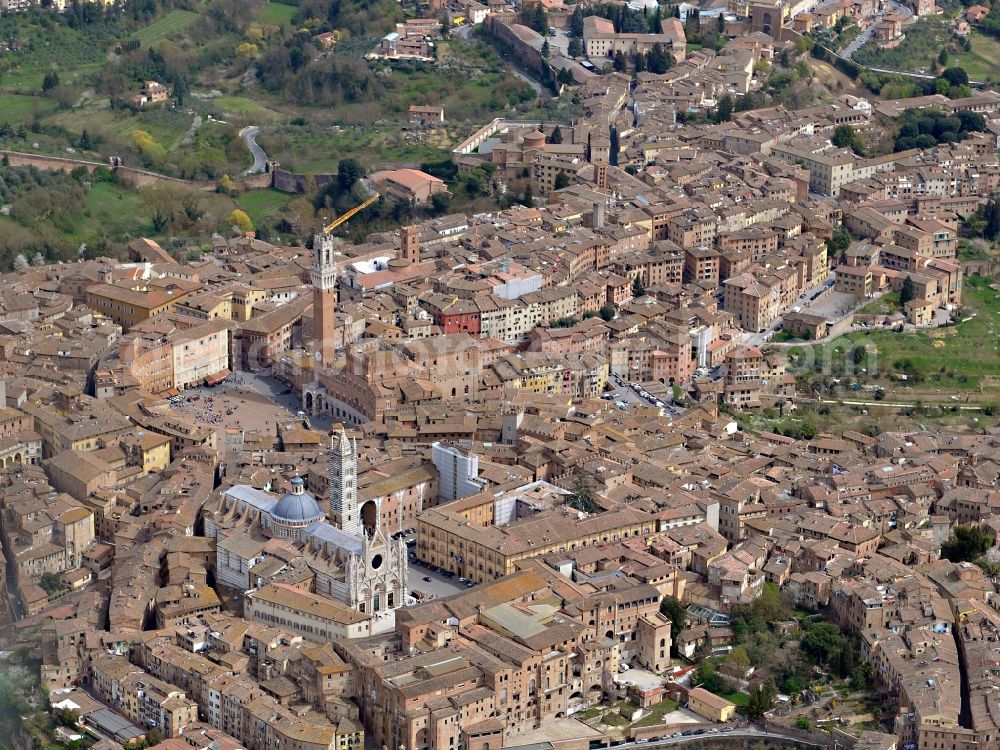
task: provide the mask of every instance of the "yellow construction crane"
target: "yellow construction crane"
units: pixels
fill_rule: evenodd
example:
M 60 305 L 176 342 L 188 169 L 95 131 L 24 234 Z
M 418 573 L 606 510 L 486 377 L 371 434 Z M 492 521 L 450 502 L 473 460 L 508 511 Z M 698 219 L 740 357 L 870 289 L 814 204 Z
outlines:
M 380 195 L 377 191 L 374 194 L 361 203 L 343 214 L 329 224 L 325 226 L 323 231 L 328 234 L 363 210 L 371 205 L 379 199 Z

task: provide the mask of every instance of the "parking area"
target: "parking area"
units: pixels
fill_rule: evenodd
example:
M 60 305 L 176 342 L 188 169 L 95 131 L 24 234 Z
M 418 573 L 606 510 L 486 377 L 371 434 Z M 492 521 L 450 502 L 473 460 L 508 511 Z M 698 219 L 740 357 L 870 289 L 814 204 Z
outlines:
M 832 290 L 820 298 L 812 302 L 807 300 L 802 303 L 802 311 L 815 315 L 823 316 L 830 320 L 838 320 L 857 306 L 857 298 L 851 294 Z
M 663 716 L 662 723 L 670 725 L 677 724 L 705 724 L 705 719 L 691 710 L 684 708 L 680 708 L 668 713 Z
M 647 670 L 637 668 L 633 668 L 615 675 L 613 679 L 616 683 L 627 687 L 634 686 L 645 692 L 652 690 L 663 685 L 664 679 L 660 676 Z
M 424 594 L 423 601 L 440 598 L 464 591 L 470 588 L 466 583 L 459 581 L 458 577 L 449 578 L 439 573 L 433 572 L 427 567 L 411 560 L 409 567 L 409 592 L 419 599 L 413 592 L 417 591 Z
M 525 746 L 539 743 L 586 739 L 598 737 L 603 737 L 602 733 L 582 722 L 572 718 L 561 718 L 557 719 L 547 719 L 541 727 L 516 736 L 516 745 Z
M 681 414 L 684 410 L 671 403 L 672 395 L 672 389 L 659 383 L 648 385 L 655 393 L 651 392 L 638 383 L 639 391 L 633 385 L 622 378 L 612 373 L 608 379 L 608 385 L 613 389 L 602 396 L 625 410 L 634 405 L 657 406 L 661 408 L 666 416 L 675 417 Z

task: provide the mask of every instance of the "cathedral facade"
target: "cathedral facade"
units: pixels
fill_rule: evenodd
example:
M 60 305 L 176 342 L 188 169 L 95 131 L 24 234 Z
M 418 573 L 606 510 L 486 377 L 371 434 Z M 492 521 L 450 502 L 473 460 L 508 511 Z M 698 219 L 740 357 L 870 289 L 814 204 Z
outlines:
M 278 538 L 287 540 L 300 548 L 302 562 L 313 572 L 315 593 L 341 602 L 391 627 L 393 611 L 406 603 L 408 584 L 408 562 L 405 541 L 392 538 L 380 525 L 380 511 L 376 500 L 369 500 L 359 508 L 357 488 L 357 447 L 342 430 L 332 439 L 330 464 L 328 514 L 313 495 L 305 490 L 303 480 L 296 476 L 292 481 L 292 490 L 282 497 L 245 485 L 237 485 L 226 490 L 217 507 L 205 513 L 205 535 L 222 540 L 239 533 L 258 539 Z

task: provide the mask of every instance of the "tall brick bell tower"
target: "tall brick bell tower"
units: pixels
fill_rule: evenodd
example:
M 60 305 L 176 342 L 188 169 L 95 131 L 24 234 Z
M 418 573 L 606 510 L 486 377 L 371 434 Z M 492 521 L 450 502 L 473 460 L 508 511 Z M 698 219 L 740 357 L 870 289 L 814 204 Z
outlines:
M 333 237 L 327 233 L 314 235 L 314 261 L 310 276 L 313 287 L 313 349 L 317 363 L 323 366 L 330 366 L 334 362 L 335 352 L 335 335 L 336 319 L 335 312 L 337 301 L 337 279 Z

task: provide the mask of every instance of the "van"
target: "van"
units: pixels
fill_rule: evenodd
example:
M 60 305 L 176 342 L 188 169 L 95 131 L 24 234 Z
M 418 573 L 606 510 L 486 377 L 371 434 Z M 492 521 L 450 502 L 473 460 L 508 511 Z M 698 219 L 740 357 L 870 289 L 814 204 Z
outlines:
M 616 406 L 618 406 L 619 409 L 624 410 L 622 411 L 627 410 L 628 406 L 627 402 L 619 400 L 615 402 Z

